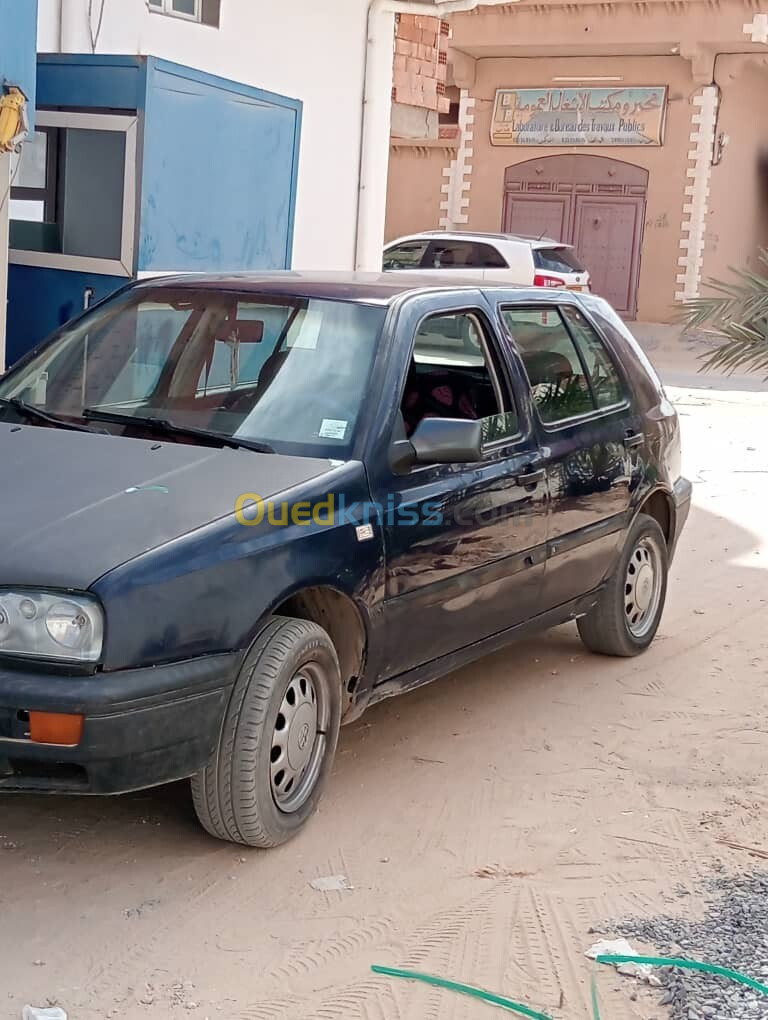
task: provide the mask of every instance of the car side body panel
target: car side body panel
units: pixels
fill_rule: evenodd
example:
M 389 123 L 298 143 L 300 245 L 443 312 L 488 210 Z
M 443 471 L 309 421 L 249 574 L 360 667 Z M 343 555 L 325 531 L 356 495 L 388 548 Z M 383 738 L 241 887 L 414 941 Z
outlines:
M 103 666 L 107 672 L 232 651 L 246 652 L 268 615 L 300 589 L 326 585 L 352 598 L 371 633 L 369 620 L 382 596 L 383 545 L 379 533 L 373 541 L 358 541 L 356 530 L 371 499 L 366 475 L 361 462 L 352 462 L 273 497 L 273 519 L 280 521 L 285 505 L 290 523 L 292 509 L 304 503 L 309 509 L 309 522 L 274 526 L 267 513 L 256 526 L 242 524 L 233 509 L 228 515 L 111 570 L 92 585 L 90 590 L 101 600 L 113 625 L 108 629 Z M 329 524 L 325 508 L 319 511 L 320 524 L 313 516 L 314 508 L 326 505 L 329 495 L 335 496 L 333 520 Z M 340 520 L 338 497 L 344 495 L 345 517 Z
M 335 592 L 356 615 L 362 636 L 360 660 L 346 692 L 347 722 L 376 701 L 427 682 L 510 641 L 515 636 L 575 618 L 591 609 L 615 566 L 632 521 L 652 497 L 665 500 L 671 556 L 690 507 L 691 485 L 680 476 L 679 431 L 675 412 L 642 352 L 604 301 L 563 291 L 464 285 L 426 279 L 399 286 L 397 272 L 368 285 L 360 299 L 389 305 L 359 439 L 350 461 L 269 466 L 269 495 L 278 505 L 310 507 L 303 521 L 245 523 L 230 504 L 239 486 L 228 477 L 226 491 L 178 511 L 177 522 L 160 521 L 143 546 L 121 539 L 122 560 L 107 566 L 102 557 L 88 560 L 100 571 L 87 585 L 105 607 L 107 623 L 103 660 L 92 673 L 0 660 L 0 788 L 109 793 L 135 789 L 191 775 L 204 765 L 214 746 L 236 674 L 255 637 L 286 602 L 311 589 Z M 478 308 L 491 328 L 504 379 L 519 412 L 519 436 L 487 452 L 481 463 L 423 472 L 424 490 L 420 491 L 419 474 L 395 471 L 391 460 L 403 380 L 418 322 L 428 314 Z M 619 365 L 631 397 L 626 407 L 596 413 L 556 431 L 541 428 L 521 359 L 500 315 L 501 306 L 517 303 L 551 308 L 572 303 L 586 315 Z M 451 522 L 441 531 L 408 525 L 399 533 L 385 519 L 390 495 L 394 503 L 436 500 L 445 508 L 476 503 L 475 510 L 500 509 L 501 525 Z M 86 713 L 84 744 L 75 748 L 31 748 L 18 732 L 28 708 Z M 253 281 L 250 286 L 326 294 L 331 285 L 286 274 L 277 281 Z M 242 462 L 242 493 L 257 488 L 248 471 L 262 456 L 235 452 L 225 457 L 205 451 L 198 464 Z M 8 763 L 25 755 L 52 767 L 50 776 L 26 776 Z M 101 480 L 90 500 L 93 510 L 125 495 Z M 517 475 L 544 465 L 548 474 L 527 491 Z M 355 301 L 356 282 L 343 281 L 336 298 Z M 242 288 L 243 282 L 210 279 L 195 286 Z M 164 476 L 161 487 L 172 490 L 148 494 L 158 508 L 174 488 Z M 92 445 L 140 441 L 73 435 Z M 85 770 L 86 782 L 57 772 L 63 766 Z M 34 584 L 44 584 L 44 566 L 35 565 Z M 192 468 L 198 454 L 178 454 Z M 642 441 L 625 445 L 630 428 Z M 77 564 L 68 550 L 72 579 Z M 60 445 L 66 433 L 49 433 Z M 66 504 L 75 521 L 79 508 Z

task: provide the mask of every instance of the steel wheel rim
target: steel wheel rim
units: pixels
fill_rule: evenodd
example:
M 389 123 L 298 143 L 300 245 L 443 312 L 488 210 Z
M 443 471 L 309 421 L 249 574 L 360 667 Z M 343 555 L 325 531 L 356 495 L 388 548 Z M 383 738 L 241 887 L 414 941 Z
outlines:
M 326 678 L 323 669 L 316 663 L 304 663 L 293 675 L 285 688 L 273 729 L 270 751 L 270 785 L 273 799 L 278 809 L 285 813 L 295 812 L 303 806 L 311 795 L 318 781 L 326 753 L 330 705 Z
M 624 590 L 624 609 L 626 625 L 630 634 L 636 638 L 644 638 L 655 624 L 661 599 L 663 576 L 663 556 L 655 540 L 649 536 L 645 536 L 637 543 L 630 557 L 626 572 Z

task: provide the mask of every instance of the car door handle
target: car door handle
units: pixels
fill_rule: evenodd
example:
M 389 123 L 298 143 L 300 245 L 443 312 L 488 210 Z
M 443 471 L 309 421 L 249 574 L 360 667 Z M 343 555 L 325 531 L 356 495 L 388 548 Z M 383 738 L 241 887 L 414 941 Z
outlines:
M 529 469 L 524 473 L 520 474 L 515 477 L 515 482 L 519 485 L 526 487 L 533 486 L 545 480 L 547 472 L 543 469 Z
M 643 444 L 645 440 L 644 433 L 635 433 L 631 431 L 628 431 L 624 439 L 624 444 L 627 449 L 635 448 Z

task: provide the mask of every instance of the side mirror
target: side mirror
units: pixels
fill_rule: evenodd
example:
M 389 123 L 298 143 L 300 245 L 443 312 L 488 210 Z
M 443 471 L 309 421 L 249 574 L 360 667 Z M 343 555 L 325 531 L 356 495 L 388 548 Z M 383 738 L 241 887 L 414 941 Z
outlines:
M 474 463 L 482 460 L 482 422 L 478 420 L 424 418 L 419 424 L 410 439 L 417 463 L 430 464 Z

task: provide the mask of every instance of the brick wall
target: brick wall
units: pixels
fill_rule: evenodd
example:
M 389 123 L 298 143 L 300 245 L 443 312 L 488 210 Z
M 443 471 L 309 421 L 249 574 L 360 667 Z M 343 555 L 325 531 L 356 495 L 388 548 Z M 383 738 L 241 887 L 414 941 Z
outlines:
M 447 114 L 450 109 L 450 102 L 446 95 L 447 62 L 447 46 L 450 35 L 449 24 L 436 17 L 401 14 L 396 18 L 394 69 L 393 102 Z

